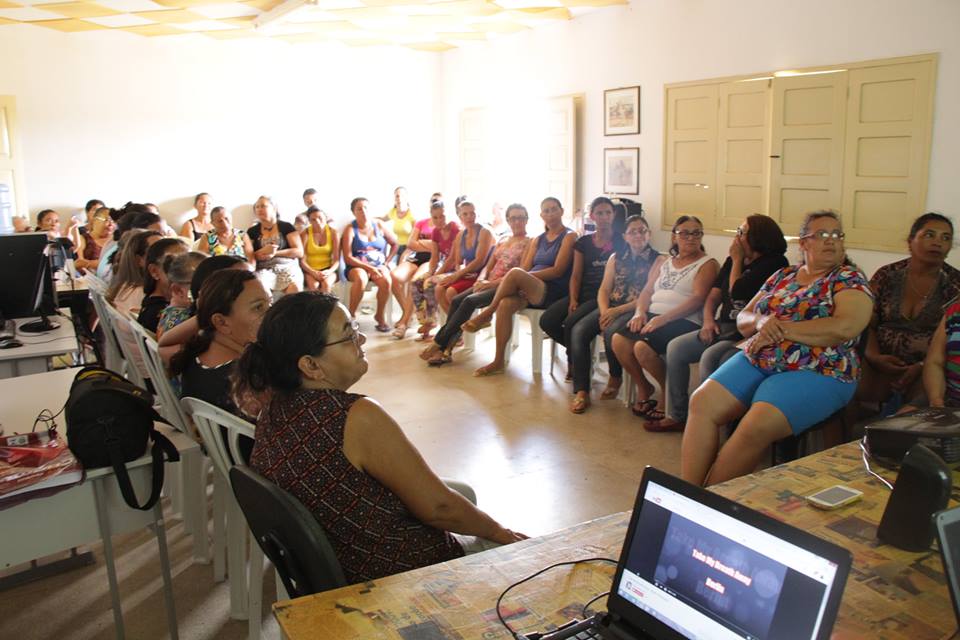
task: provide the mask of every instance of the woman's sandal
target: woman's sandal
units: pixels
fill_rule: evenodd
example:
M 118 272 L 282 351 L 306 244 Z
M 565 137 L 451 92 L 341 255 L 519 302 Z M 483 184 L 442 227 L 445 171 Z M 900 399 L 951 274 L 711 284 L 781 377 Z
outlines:
M 486 321 L 478 322 L 476 318 L 473 318 L 468 320 L 461 325 L 461 330 L 466 332 L 475 333 L 486 327 L 490 326 L 490 321 Z
M 407 324 L 397 324 L 392 333 L 392 337 L 398 340 L 402 340 L 405 336 L 408 330 Z
M 420 359 L 427 361 L 429 361 L 433 356 L 441 351 L 440 345 L 433 343 L 425 348 L 419 355 Z
M 640 417 L 650 420 L 659 420 L 664 418 L 663 412 L 657 409 L 657 401 L 653 399 L 647 399 L 635 403 L 631 410 L 634 415 Z
M 644 423 L 643 428 L 649 432 L 684 432 L 685 424 L 671 418 L 663 417 L 665 418 L 651 420 Z
M 497 367 L 491 363 L 475 370 L 473 374 L 474 377 L 484 377 L 496 375 L 501 374 L 505 372 L 505 368 L 503 366 Z
M 429 366 L 434 367 L 438 367 L 448 363 L 452 362 L 452 354 L 444 352 L 438 352 L 427 361 Z
M 600 396 L 601 399 L 612 399 L 616 398 L 619 394 L 620 390 L 620 385 L 612 386 L 608 384 L 601 393 Z
M 590 399 L 586 396 L 574 396 L 574 397 L 570 405 L 570 411 L 575 414 L 583 414 L 590 405 Z

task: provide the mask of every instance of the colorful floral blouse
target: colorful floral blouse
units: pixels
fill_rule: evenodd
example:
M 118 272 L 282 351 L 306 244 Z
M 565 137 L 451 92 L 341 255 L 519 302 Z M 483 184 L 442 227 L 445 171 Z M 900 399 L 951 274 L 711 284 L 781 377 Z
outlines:
M 960 303 L 954 303 L 945 311 L 945 327 L 946 341 L 944 371 L 946 385 L 944 398 L 946 406 L 955 407 L 960 406 Z
M 796 280 L 800 266 L 789 266 L 774 273 L 761 288 L 755 312 L 761 315 L 775 315 L 778 319 L 790 322 L 802 321 L 830 317 L 835 309 L 834 296 L 843 290 L 860 290 L 873 298 L 864 273 L 857 266 L 844 264 L 808 285 L 802 285 Z M 860 376 L 860 358 L 856 350 L 858 337 L 833 346 L 824 347 L 808 345 L 787 340 L 765 347 L 755 354 L 746 355 L 752 364 L 765 370 L 782 371 L 806 370 L 833 377 L 845 382 L 856 382 Z

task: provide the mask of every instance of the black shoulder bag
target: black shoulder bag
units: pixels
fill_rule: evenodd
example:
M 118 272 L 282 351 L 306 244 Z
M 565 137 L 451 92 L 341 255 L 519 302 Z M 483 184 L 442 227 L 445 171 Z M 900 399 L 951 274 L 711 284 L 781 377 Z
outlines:
M 79 371 L 72 384 L 65 408 L 68 447 L 85 469 L 113 467 L 123 498 L 131 508 L 147 511 L 153 507 L 159 499 L 164 479 L 164 461 L 179 461 L 179 453 L 172 442 L 154 428 L 154 421 L 168 422 L 153 409 L 153 395 L 112 371 L 96 366 L 88 366 Z M 143 505 L 139 505 L 125 463 L 138 459 L 146 453 L 148 441 L 152 441 L 152 484 L 151 495 Z

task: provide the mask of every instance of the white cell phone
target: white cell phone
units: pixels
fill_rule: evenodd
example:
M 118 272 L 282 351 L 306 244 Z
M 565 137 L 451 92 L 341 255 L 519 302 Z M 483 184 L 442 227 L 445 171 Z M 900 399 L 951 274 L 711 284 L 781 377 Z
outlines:
M 842 485 L 836 485 L 805 497 L 812 506 L 827 510 L 836 509 L 847 505 L 857 501 L 862 497 L 862 492 Z

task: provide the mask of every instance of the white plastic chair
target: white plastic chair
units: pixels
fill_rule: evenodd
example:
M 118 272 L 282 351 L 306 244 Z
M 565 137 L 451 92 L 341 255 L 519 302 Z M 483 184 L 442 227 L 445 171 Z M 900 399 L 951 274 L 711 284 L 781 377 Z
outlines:
M 179 479 L 179 484 L 172 490 L 174 510 L 182 513 L 185 528 L 194 538 L 194 558 L 199 562 L 206 563 L 210 561 L 206 513 L 207 466 L 200 455 L 180 461 L 171 477 Z M 160 402 L 160 413 L 177 429 L 197 440 L 192 422 L 183 410 L 170 382 L 155 339 L 146 329 L 134 321 L 128 323 L 135 336 L 145 365 Z
M 105 316 L 109 318 L 110 325 L 115 333 L 118 344 L 126 364 L 124 373 L 128 380 L 140 387 L 147 388 L 146 381 L 149 377 L 145 370 L 135 336 L 130 325 L 136 321 L 127 317 L 110 304 L 104 301 Z
M 540 327 L 539 322 L 544 310 L 540 309 L 525 308 L 517 312 L 517 316 L 522 316 L 528 319 L 530 325 L 532 345 L 531 344 L 532 367 L 532 373 L 539 376 L 542 372 L 542 361 L 543 341 L 547 337 Z M 519 345 L 519 323 L 516 317 L 513 323 L 512 336 L 505 353 L 505 363 L 509 364 L 511 352 Z M 551 359 L 555 357 L 556 351 L 556 343 L 551 339 Z
M 353 283 L 344 278 L 335 283 L 332 289 L 332 294 L 339 299 L 344 306 L 349 306 L 350 292 Z M 387 301 L 384 314 L 386 324 L 392 327 L 393 317 L 393 313 L 394 299 L 392 291 Z M 376 286 L 369 280 L 364 290 L 364 296 L 371 291 L 376 292 Z M 376 304 L 375 298 L 373 302 L 374 308 Z
M 182 408 L 193 420 L 202 437 L 208 454 L 213 462 L 215 471 L 215 501 L 218 493 L 225 502 L 228 564 L 231 599 L 231 618 L 248 620 L 248 635 L 251 640 L 258 640 L 261 631 L 262 585 L 264 558 L 262 550 L 253 538 L 231 488 L 228 471 L 234 466 L 247 466 L 239 450 L 240 436 L 255 437 L 255 426 L 220 408 L 198 399 L 188 397 L 181 400 Z M 249 576 L 244 572 L 248 538 L 250 555 Z M 224 427 L 227 432 L 226 443 L 219 428 Z
M 105 298 L 108 287 L 106 283 L 92 273 L 88 273 L 85 277 L 89 290 L 91 300 L 98 317 L 105 340 L 104 359 L 103 366 L 122 375 L 125 363 L 110 317 L 106 309 L 108 304 Z

